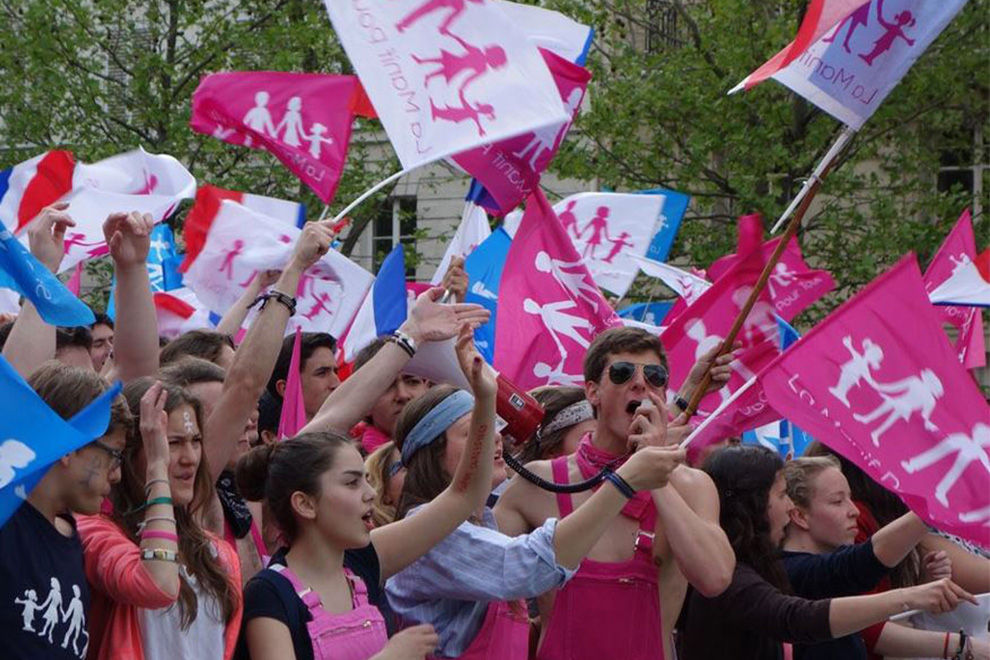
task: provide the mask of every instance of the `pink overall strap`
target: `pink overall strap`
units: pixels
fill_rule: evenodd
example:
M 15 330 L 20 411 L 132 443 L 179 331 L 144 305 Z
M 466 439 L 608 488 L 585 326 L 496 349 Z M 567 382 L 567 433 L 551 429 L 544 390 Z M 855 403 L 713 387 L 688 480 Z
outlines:
M 284 577 L 289 580 L 297 594 L 310 611 L 318 610 L 322 610 L 322 604 L 318 595 L 315 591 L 303 584 L 299 578 L 287 566 L 280 564 L 273 564 L 270 569 L 280 574 Z
M 566 455 L 551 459 L 551 465 L 552 475 L 554 483 L 561 484 L 569 484 L 569 479 L 567 461 L 568 457 Z M 562 519 L 573 512 L 573 505 L 571 493 L 555 493 L 559 512 L 559 518 Z
M 236 552 L 237 548 L 236 541 L 236 537 L 231 526 L 228 521 L 224 518 L 224 538 L 231 546 Z
M 264 563 L 264 558 L 268 556 L 267 549 L 264 542 L 256 520 L 252 519 L 250 530 L 251 536 L 259 555 Z

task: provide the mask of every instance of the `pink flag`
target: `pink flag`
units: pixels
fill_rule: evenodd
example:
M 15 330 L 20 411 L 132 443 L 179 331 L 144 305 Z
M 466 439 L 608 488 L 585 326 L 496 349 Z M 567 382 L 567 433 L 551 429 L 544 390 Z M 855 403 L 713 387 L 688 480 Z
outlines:
M 65 284 L 67 289 L 77 297 L 80 295 L 81 283 L 81 278 L 83 267 L 83 262 L 78 262 L 75 267 L 72 274 Z
M 698 359 L 722 343 L 756 283 L 764 264 L 761 251 L 754 251 L 737 263 L 683 312 L 673 319 L 661 336 L 668 357 L 672 386 L 679 386 Z M 698 407 L 702 418 L 709 415 L 722 405 L 763 367 L 771 362 L 779 353 L 779 334 L 778 325 L 766 289 L 754 305 L 737 337 L 742 346 L 733 363 L 734 372 L 725 387 L 704 397 Z M 765 422 L 756 414 L 764 411 L 753 408 L 746 415 L 737 415 L 735 434 Z M 743 423 L 751 416 L 753 424 L 749 427 Z M 739 401 L 737 405 L 744 405 L 747 401 Z
M 195 131 L 213 136 L 226 142 L 269 151 L 326 203 L 332 200 L 345 162 L 350 138 L 356 100 L 359 96 L 357 78 L 353 76 L 278 72 L 226 72 L 205 76 L 193 95 L 190 125 Z
M 524 390 L 543 385 L 583 385 L 582 364 L 584 355 L 592 339 L 603 330 L 621 323 L 594 283 L 585 264 L 538 186 L 528 198 L 525 213 L 508 252 L 499 290 L 494 366 Z
M 486 144 L 568 121 L 568 117 L 548 68 L 536 47 L 528 40 L 523 27 L 513 22 L 495 3 L 487 0 L 440 2 L 433 0 L 394 0 L 387 2 L 357 3 L 338 0 L 324 0 L 338 38 L 368 94 L 401 163 L 405 170 Z
M 541 174 L 545 170 L 556 153 L 581 105 L 591 74 L 583 67 L 572 63 L 545 49 L 539 49 L 553 77 L 568 116 L 565 122 L 544 127 L 540 129 L 454 155 L 451 159 L 481 183 L 498 204 L 501 215 L 510 211 L 520 204 L 537 185 Z
M 770 276 L 767 284 L 776 314 L 788 321 L 823 296 L 834 289 L 835 283 L 829 271 L 810 269 L 804 261 L 796 238 L 792 237 Z M 721 277 L 743 255 L 761 245 L 762 239 L 762 224 L 754 224 L 753 218 L 759 219 L 759 215 L 739 217 L 739 237 L 737 253 L 724 256 L 714 262 L 708 269 L 709 276 L 714 279 Z M 764 260 L 768 260 L 782 239 L 777 238 L 762 244 L 762 251 Z
M 976 248 L 970 212 L 967 208 L 961 215 L 953 229 L 948 235 L 933 258 L 924 276 L 926 290 L 929 294 L 949 279 L 957 269 L 967 261 L 976 260 Z M 936 312 L 942 323 L 952 324 L 958 331 L 956 347 L 960 361 L 967 369 L 982 367 L 986 365 L 985 344 L 981 311 L 978 307 L 949 306 L 937 306 Z
M 913 254 L 908 255 L 833 313 L 777 359 L 759 378 L 773 408 L 862 468 L 871 477 L 900 496 L 913 511 L 938 528 L 990 548 L 990 408 L 943 333 L 937 317 L 924 292 L 924 285 Z
M 744 432 L 779 420 L 782 416 L 770 406 L 765 392 L 757 377 L 753 377 L 742 385 L 711 414 L 704 417 L 686 441 L 691 463 L 695 461 L 699 451 L 707 445 L 721 441 L 731 436 L 739 436 Z
M 278 436 L 280 440 L 290 438 L 296 435 L 305 425 L 307 421 L 303 396 L 300 369 L 300 357 L 301 329 L 297 327 L 296 330 L 283 400 L 278 430 Z

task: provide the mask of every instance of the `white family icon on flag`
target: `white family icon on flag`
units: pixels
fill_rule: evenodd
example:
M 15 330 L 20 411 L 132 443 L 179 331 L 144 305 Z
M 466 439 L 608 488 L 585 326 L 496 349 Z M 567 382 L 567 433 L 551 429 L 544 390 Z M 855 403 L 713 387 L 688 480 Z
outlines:
M 16 439 L 6 439 L 0 446 L 0 489 L 5 487 L 15 478 L 15 468 L 22 469 L 28 466 L 35 459 L 36 454 L 30 447 Z
M 569 120 L 560 126 L 551 125 L 534 131 L 531 140 L 521 149 L 512 155 L 521 158 L 525 158 L 531 170 L 538 171 L 537 161 L 544 152 L 553 150 L 570 126 L 571 121 Z M 584 95 L 583 89 L 579 87 L 571 90 L 565 103 L 565 110 L 570 118 L 572 117 L 581 103 Z
M 903 461 L 901 465 L 908 474 L 926 469 L 948 456 L 955 454 L 954 464 L 944 475 L 936 487 L 935 494 L 937 500 L 944 506 L 948 506 L 947 494 L 971 463 L 978 461 L 990 476 L 990 457 L 986 454 L 990 446 L 990 426 L 978 422 L 973 428 L 972 437 L 962 433 L 950 434 L 935 445 L 907 461 Z
M 595 284 L 590 281 L 581 261 L 568 262 L 551 258 L 547 252 L 541 251 L 537 253 L 534 265 L 539 272 L 552 275 L 559 285 L 572 294 L 588 302 L 596 313 L 598 310 L 598 299 L 599 293 Z
M 280 141 L 289 146 L 298 147 L 304 142 L 309 142 L 309 151 L 313 158 L 319 159 L 323 144 L 333 144 L 334 140 L 324 136 L 328 128 L 319 122 L 314 122 L 307 133 L 303 125 L 302 110 L 302 99 L 297 96 L 291 97 L 281 120 L 276 127 L 268 107 L 270 96 L 267 91 L 261 90 L 255 94 L 255 105 L 245 115 L 242 121 L 247 127 Z M 225 139 L 233 130 L 217 127 L 215 137 Z M 252 147 L 251 135 L 244 135 L 244 146 Z
M 921 415 L 926 429 L 932 432 L 938 431 L 938 427 L 930 420 L 938 401 L 945 393 L 939 377 L 930 369 L 923 369 L 920 373 L 892 382 L 878 382 L 872 372 L 880 369 L 884 356 L 882 348 L 870 338 L 864 338 L 861 343 L 862 354 L 854 346 L 851 336 L 845 335 L 842 341 L 852 358 L 840 366 L 839 380 L 828 391 L 851 410 L 848 394 L 853 387 L 867 385 L 881 397 L 882 401 L 876 408 L 864 414 L 853 413 L 854 420 L 869 425 L 884 417 L 880 424 L 870 432 L 874 446 L 879 446 L 880 437 L 899 421 L 908 421 L 915 412 Z

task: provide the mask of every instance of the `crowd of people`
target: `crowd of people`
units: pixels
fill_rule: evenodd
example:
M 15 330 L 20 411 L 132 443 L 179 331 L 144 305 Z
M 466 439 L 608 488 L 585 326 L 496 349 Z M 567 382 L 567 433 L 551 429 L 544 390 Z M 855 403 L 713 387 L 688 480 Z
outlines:
M 817 443 L 802 457 L 784 462 L 775 451 L 729 439 L 704 451 L 693 467 L 679 444 L 691 431 L 682 403 L 710 372 L 712 389 L 728 380 L 731 356 L 703 355 L 677 392 L 669 391 L 666 355 L 658 337 L 638 327 L 615 328 L 597 335 L 584 356 L 584 387 L 544 387 L 532 393 L 546 413 L 531 438 L 502 437 L 498 429 L 496 376 L 475 348 L 472 331 L 490 317 L 483 307 L 462 302 L 469 283 L 461 261 L 454 259 L 441 285 L 419 296 L 400 329 L 361 350 L 347 379 L 338 378 L 336 338 L 324 333 L 302 333 L 298 366 L 307 423 L 294 437 L 278 437 L 295 339 L 285 336 L 301 275 L 329 249 L 335 236 L 328 221 L 307 223 L 284 270 L 264 272 L 214 329 L 193 330 L 161 346 L 147 270 L 151 217 L 112 214 L 103 226 L 116 276 L 115 320 L 98 313 L 93 327 L 57 328 L 47 324 L 29 300 L 0 329 L 4 357 L 54 412 L 68 420 L 120 379 L 124 384 L 102 436 L 55 461 L 0 530 L 0 619 L 6 658 L 329 660 L 455 658 L 495 660 L 848 659 L 875 657 L 990 659 L 986 628 L 974 636 L 933 617 L 978 603 L 974 595 L 990 592 L 990 561 L 985 551 L 930 529 L 896 497 L 850 463 Z M 452 339 L 468 390 L 429 381 L 405 369 L 420 346 Z M 32 254 L 54 273 L 62 260 L 65 229 L 74 224 L 62 205 L 44 209 L 28 234 Z M 566 486 L 605 474 L 596 488 L 548 490 L 506 467 L 511 452 L 540 480 Z M 233 341 L 255 302 L 261 305 L 238 344 Z

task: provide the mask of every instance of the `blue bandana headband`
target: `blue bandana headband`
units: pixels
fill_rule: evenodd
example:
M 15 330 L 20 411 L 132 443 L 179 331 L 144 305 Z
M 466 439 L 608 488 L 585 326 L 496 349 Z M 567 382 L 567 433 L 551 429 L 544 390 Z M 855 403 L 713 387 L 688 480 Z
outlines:
M 401 452 L 401 461 L 403 465 L 407 465 L 414 454 L 422 448 L 428 445 L 444 432 L 455 422 L 473 409 L 474 405 L 474 398 L 470 393 L 464 390 L 458 390 L 443 400 L 432 409 L 413 427 L 404 440 Z

